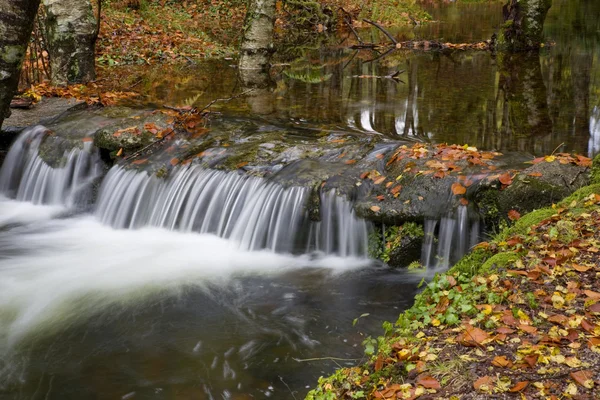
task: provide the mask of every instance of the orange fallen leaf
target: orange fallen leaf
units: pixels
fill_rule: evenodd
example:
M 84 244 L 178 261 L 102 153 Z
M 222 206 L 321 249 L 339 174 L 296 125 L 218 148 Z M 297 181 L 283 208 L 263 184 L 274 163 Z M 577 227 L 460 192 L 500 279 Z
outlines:
M 485 391 L 489 391 L 492 387 L 494 380 L 494 378 L 489 376 L 485 376 L 476 380 L 473 385 L 476 390 Z
M 426 374 L 422 374 L 417 377 L 416 382 L 419 385 L 423 386 L 424 388 L 437 390 L 441 389 L 441 386 L 439 382 L 434 378 L 430 375 Z
M 170 164 L 173 166 L 177 165 L 179 163 L 179 159 L 177 158 L 173 158 L 170 160 Z
M 592 268 L 591 266 L 585 266 L 577 264 L 572 264 L 573 269 L 574 269 L 579 272 L 585 272 Z
M 520 329 L 523 331 L 528 333 L 533 334 L 537 333 L 537 328 L 532 326 L 523 324 L 519 324 L 518 327 Z
M 600 300 L 600 293 L 594 291 L 588 290 L 583 290 L 583 293 L 587 295 L 590 298 L 596 300 Z
M 463 185 L 458 182 L 456 182 L 452 184 L 451 189 L 454 195 L 461 195 L 466 193 L 466 189 Z
M 376 212 L 380 211 L 381 208 L 378 206 L 373 206 L 369 208 L 374 212 Z
M 121 148 L 117 151 L 116 155 L 117 157 L 121 156 L 123 152 L 123 148 Z
M 500 175 L 498 179 L 504 185 L 509 185 L 512 183 L 513 179 L 509 173 L 507 172 L 505 173 Z
M 465 332 L 461 333 L 457 338 L 458 342 L 465 346 L 469 347 L 480 346 L 482 342 L 489 338 L 489 335 L 484 331 L 479 328 L 474 327 L 470 325 L 466 325 Z
M 516 392 L 519 392 L 526 388 L 529 384 L 529 381 L 520 381 L 511 388 L 510 387 L 509 391 L 514 393 Z
M 374 179 L 374 184 L 380 184 L 384 182 L 386 178 L 385 176 L 382 176 L 380 177 L 375 180 Z
M 492 361 L 492 365 L 499 367 L 509 367 L 509 368 L 513 365 L 512 361 L 511 361 L 504 356 L 496 356 Z
M 508 212 L 508 218 L 512 221 L 517 221 L 521 216 L 519 212 L 513 209 Z

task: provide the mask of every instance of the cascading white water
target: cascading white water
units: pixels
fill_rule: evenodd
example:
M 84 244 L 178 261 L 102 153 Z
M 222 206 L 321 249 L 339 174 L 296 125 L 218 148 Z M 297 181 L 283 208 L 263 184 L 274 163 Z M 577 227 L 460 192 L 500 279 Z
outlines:
M 168 178 L 164 179 L 115 166 L 108 172 L 100 191 L 96 214 L 101 221 L 117 228 L 138 228 L 146 226 L 162 227 L 173 230 L 214 234 L 237 242 L 241 248 L 250 250 L 267 249 L 279 252 L 319 251 L 342 256 L 365 256 L 367 251 L 368 223 L 356 217 L 350 203 L 332 192 L 321 195 L 321 222 L 311 222 L 305 207 L 310 193 L 310 187 L 285 187 L 259 178 L 228 172 L 204 169 L 198 166 L 182 167 L 173 170 Z
M 445 217 L 438 220 L 426 220 L 424 226 L 424 232 L 425 234 L 422 251 L 422 264 L 428 267 L 439 269 L 447 269 L 456 261 L 466 254 L 470 248 L 476 244 L 479 238 L 480 228 L 478 220 L 469 221 L 467 206 L 459 206 L 457 210 L 451 212 Z
M 72 206 L 76 204 L 86 189 L 88 189 L 93 180 L 100 176 L 101 172 L 100 162 L 97 153 L 92 150 L 92 142 L 83 142 L 82 148 L 75 148 L 65 153 L 60 167 L 54 168 L 48 165 L 38 154 L 39 148 L 48 130 L 40 125 L 26 130 L 18 138 L 8 153 L 0 171 L 0 192 L 8 197 L 37 204 L 61 205 Z

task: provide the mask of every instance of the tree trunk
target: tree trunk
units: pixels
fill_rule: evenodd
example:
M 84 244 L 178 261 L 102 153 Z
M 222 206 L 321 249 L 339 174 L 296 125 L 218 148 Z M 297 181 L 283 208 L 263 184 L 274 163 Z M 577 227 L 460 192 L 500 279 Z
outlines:
M 95 56 L 96 22 L 90 0 L 44 0 L 43 4 L 46 9 L 46 19 L 45 24 L 47 35 L 50 64 L 50 71 L 52 83 L 57 86 L 75 83 L 85 83 L 95 79 Z
M 504 20 L 505 22 L 498 40 L 498 46 L 501 50 L 518 51 L 537 49 L 541 46 L 543 38 L 543 26 L 547 13 L 551 6 L 553 0 L 508 0 L 503 9 Z
M 276 0 L 249 0 L 248 9 L 244 26 L 244 32 L 242 42 L 240 48 L 240 59 L 238 65 L 241 79 L 246 87 L 256 86 L 260 87 L 269 85 L 269 82 L 265 81 L 265 76 L 264 72 L 268 70 L 269 66 L 270 57 L 273 51 L 273 33 L 276 9 L 275 4 Z
M 17 88 L 22 64 L 32 30 L 35 17 L 39 4 L 39 0 L 0 0 L 0 128 L 4 119 L 10 116 L 10 102 Z

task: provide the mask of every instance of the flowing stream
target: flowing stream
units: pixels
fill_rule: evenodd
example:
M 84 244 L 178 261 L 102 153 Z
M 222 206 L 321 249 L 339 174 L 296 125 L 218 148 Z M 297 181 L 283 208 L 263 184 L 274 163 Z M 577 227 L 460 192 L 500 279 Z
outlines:
M 80 144 L 50 155 L 43 146 L 53 133 L 38 127 L 24 131 L 12 146 L 0 169 L 0 400 L 141 399 L 300 399 L 321 376 L 364 360 L 363 339 L 382 334 L 381 322 L 393 320 L 412 303 L 420 280 L 448 267 L 476 242 L 483 228 L 464 206 L 447 212 L 441 219 L 426 220 L 421 262 L 429 267 L 424 273 L 390 269 L 367 258 L 368 237 L 375 229 L 355 215 L 352 202 L 332 191 L 315 192 L 313 187 L 283 186 L 271 180 L 191 166 L 174 168 L 165 179 L 117 165 L 107 172 L 85 132 L 76 137 Z M 299 141 L 297 133 L 350 132 L 359 137 L 375 135 L 397 140 L 468 144 L 482 149 L 540 155 L 569 150 L 592 156 L 600 150 L 600 66 L 597 49 L 600 2 L 574 0 L 555 0 L 544 28 L 553 44 L 538 54 L 498 59 L 485 52 L 393 52 L 378 60 L 369 50 L 355 51 L 335 43 L 335 49 L 296 50 L 280 55 L 284 72 L 277 74 L 274 90 L 214 106 L 231 118 L 252 116 L 266 123 L 257 130 L 283 126 L 296 129 L 288 138 Z M 237 84 L 237 72 L 226 59 L 168 71 L 163 64 L 143 75 L 144 101 L 177 105 L 192 97 L 201 105 L 230 94 Z M 487 39 L 501 22 L 501 3 L 457 4 L 430 7 L 436 23 L 394 31 L 400 40 L 438 39 L 442 41 L 469 42 Z M 364 77 L 383 77 L 402 69 L 401 82 Z M 100 128 L 101 119 L 83 122 L 82 131 Z M 316 196 L 320 205 L 317 218 L 309 209 Z M 378 42 L 377 32 L 360 31 L 362 36 Z M 542 115 L 541 123 L 515 115 Z M 527 89 L 539 88 L 533 101 Z M 74 120 L 67 123 L 73 130 L 82 122 Z
M 363 358 L 362 341 L 368 335 L 378 335 L 382 320 L 393 320 L 401 309 L 409 305 L 421 276 L 391 271 L 366 258 L 369 224 L 355 216 L 350 202 L 329 190 L 320 194 L 320 219 L 313 222 L 306 207 L 312 188 L 282 186 L 260 178 L 193 167 L 176 168 L 166 179 L 116 166 L 102 179 L 102 165 L 95 149 L 85 144 L 66 151 L 52 168 L 42 159 L 40 145 L 48 131 L 42 127 L 26 129 L 11 147 L 0 173 L 0 399 L 142 398 L 300 398 L 312 382 L 341 363 L 350 365 Z M 364 322 L 353 328 L 352 320 L 365 313 Z M 92 210 L 88 205 L 95 190 L 98 198 Z

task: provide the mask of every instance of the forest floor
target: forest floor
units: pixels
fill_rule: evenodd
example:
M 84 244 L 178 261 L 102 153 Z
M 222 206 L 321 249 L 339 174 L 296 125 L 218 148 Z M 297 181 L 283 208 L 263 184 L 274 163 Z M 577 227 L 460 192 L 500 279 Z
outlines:
M 600 180 L 593 178 L 596 183 L 581 189 L 552 207 L 535 211 L 522 217 L 511 227 L 505 229 L 488 242 L 482 243 L 445 274 L 437 276 L 416 299 L 414 306 L 401 315 L 396 324 L 385 323 L 386 336 L 365 341 L 367 354 L 378 350 L 365 365 L 340 369 L 332 376 L 320 379 L 318 388 L 309 393 L 307 400 L 330 399 L 553 399 L 600 399 L 600 284 Z M 598 156 L 593 170 L 600 168 Z

